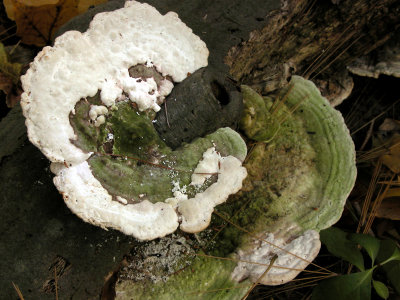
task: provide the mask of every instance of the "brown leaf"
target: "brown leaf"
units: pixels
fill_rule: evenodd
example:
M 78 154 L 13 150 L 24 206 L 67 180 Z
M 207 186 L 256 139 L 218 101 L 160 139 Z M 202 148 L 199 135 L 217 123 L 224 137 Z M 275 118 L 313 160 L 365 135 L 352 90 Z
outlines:
M 10 108 L 14 107 L 16 105 L 20 102 L 21 96 L 21 95 L 23 91 L 20 87 L 13 86 L 13 87 L 6 97 L 6 105 Z
M 400 130 L 400 122 L 396 120 L 388 118 L 386 118 L 383 123 L 379 126 L 379 130 L 382 131 L 396 131 Z
M 6 102 L 7 106 L 11 108 L 17 104 L 20 100 L 21 95 L 22 91 L 20 87 L 20 83 L 19 79 L 21 74 L 22 64 L 18 63 L 12 63 L 9 58 L 9 56 L 3 44 L 0 42 L 0 88 L 6 95 Z
M 106 0 L 6 0 L 5 3 L 7 14 L 9 18 L 15 20 L 17 27 L 17 35 L 21 37 L 23 43 L 41 46 L 48 44 L 56 31 L 61 26 L 75 16 L 81 13 L 90 6 L 106 2 Z
M 384 199 L 381 204 L 377 211 L 376 216 L 381 218 L 385 218 L 393 220 L 400 220 L 400 198 L 393 198 L 389 199 Z M 395 193 L 400 194 L 400 189 L 395 189 L 399 191 Z
M 8 54 L 5 49 L 4 45 L 0 42 L 0 73 L 12 80 L 13 83 L 16 84 L 18 83 L 19 79 L 21 73 L 22 65 L 18 63 L 14 63 L 10 62 Z
M 57 4 L 58 0 L 10 0 L 3 0 L 3 3 L 5 7 L 7 15 L 11 20 L 15 20 L 15 3 L 17 2 L 22 3 L 27 6 L 40 6 L 50 4 Z
M 6 94 L 10 93 L 12 88 L 13 83 L 11 78 L 2 73 L 0 73 L 0 90 L 1 90 Z
M 393 172 L 399 175 L 400 171 L 400 139 L 398 135 L 394 136 L 392 140 L 391 145 L 388 150 L 385 154 L 381 156 L 382 163 L 386 166 Z
M 17 86 L 19 85 L 14 85 L 10 77 L 9 77 L 2 73 L 0 73 L 0 90 L 2 90 L 6 95 L 6 101 L 7 107 L 11 108 L 15 106 L 20 100 L 22 92 L 22 89 Z

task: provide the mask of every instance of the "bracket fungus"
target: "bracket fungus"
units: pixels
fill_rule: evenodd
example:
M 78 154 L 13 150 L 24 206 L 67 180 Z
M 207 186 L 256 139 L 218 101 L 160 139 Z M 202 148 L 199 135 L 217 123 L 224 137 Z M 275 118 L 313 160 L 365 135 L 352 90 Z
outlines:
M 219 293 L 217 298 L 234 299 L 241 298 L 247 289 L 236 285 L 246 281 L 273 285 L 284 283 L 292 279 L 313 260 L 319 250 L 319 231 L 330 226 L 339 219 L 356 175 L 354 146 L 340 113 L 332 108 L 312 82 L 293 75 L 289 85 L 281 90 L 275 99 L 260 96 L 248 86 L 241 86 L 241 93 L 220 74 L 209 74 L 207 68 L 208 51 L 205 44 L 172 12 L 162 15 L 151 6 L 128 0 L 124 8 L 96 15 L 85 33 L 70 31 L 57 38 L 53 47 L 44 47 L 21 80 L 24 90 L 21 103 L 26 120 L 29 139 L 50 159 L 56 187 L 61 192 L 68 207 L 83 220 L 105 228 L 114 228 L 142 240 L 162 238 L 178 229 L 190 233 L 197 233 L 192 251 L 198 254 L 189 262 L 184 253 L 172 258 L 168 278 L 154 283 L 151 278 L 143 278 L 129 286 L 119 285 L 126 297 L 149 298 L 163 295 L 169 299 L 188 299 L 192 296 L 181 288 L 215 290 L 236 286 L 232 291 Z M 159 246 L 177 244 L 183 234 L 167 236 Z M 217 262 L 202 256 L 198 249 L 206 244 L 210 254 L 223 259 Z M 193 273 L 191 268 L 179 269 L 181 260 L 199 270 Z M 243 135 L 229 128 L 237 123 Z M 264 273 L 268 264 L 272 264 L 271 272 Z M 209 105 L 200 105 L 196 95 Z M 204 130 L 196 134 L 189 133 L 197 130 L 197 126 Z M 146 242 L 137 247 L 146 247 Z
M 359 76 L 364 76 L 368 77 L 377 78 L 381 75 L 393 76 L 399 78 L 400 76 L 400 43 L 399 41 L 400 33 L 397 29 L 389 40 L 384 44 L 380 47 L 375 50 L 368 55 L 357 58 L 346 68 L 352 73 Z
M 140 239 L 153 239 L 174 232 L 181 222 L 181 229 L 190 232 L 196 232 L 205 228 L 209 223 L 214 206 L 224 202 L 229 195 L 238 192 L 247 173 L 241 164 L 246 155 L 246 146 L 239 134 L 229 128 L 223 128 L 172 151 L 158 135 L 153 126 L 155 114 L 176 83 L 185 79 L 187 75 L 207 65 L 208 51 L 205 44 L 172 12 L 162 15 L 151 6 L 133 1 L 127 1 L 124 8 L 96 15 L 85 33 L 70 31 L 57 38 L 53 47 L 46 47 L 38 54 L 27 73 L 22 78 L 24 92 L 21 103 L 26 120 L 29 139 L 52 161 L 52 170 L 55 174 L 54 183 L 63 196 L 68 207 L 84 220 L 104 228 L 111 227 Z M 202 174 L 194 174 L 196 168 L 201 170 Z
M 205 299 L 242 299 L 252 284 L 257 283 L 272 285 L 284 284 L 297 276 L 318 254 L 320 247 L 319 231 L 332 225 L 340 218 L 347 197 L 355 182 L 356 174 L 354 145 L 341 114 L 332 107 L 312 82 L 293 75 L 290 83 L 277 94 L 275 98 L 263 97 L 247 86 L 241 87 L 244 103 L 244 110 L 239 126 L 246 135 L 250 149 L 244 164 L 248 172 L 241 191 L 231 196 L 227 202 L 218 206 L 210 227 L 199 234 L 193 243 L 200 243 L 202 250 L 197 250 L 197 255 L 180 255 L 170 265 L 175 272 L 170 272 L 166 281 L 155 281 L 150 277 L 124 281 L 123 278 L 135 278 L 128 269 L 122 271 L 116 286 L 117 298 L 156 298 L 163 294 L 162 299 L 192 299 L 194 295 L 201 295 Z M 169 247 L 173 247 L 175 241 L 168 241 Z M 185 268 L 189 260 L 192 267 Z

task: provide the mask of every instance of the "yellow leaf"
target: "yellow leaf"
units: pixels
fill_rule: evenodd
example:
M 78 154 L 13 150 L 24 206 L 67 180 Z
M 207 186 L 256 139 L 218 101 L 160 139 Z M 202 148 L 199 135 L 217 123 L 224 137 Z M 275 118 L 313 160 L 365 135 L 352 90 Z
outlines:
M 22 67 L 22 65 L 18 63 L 11 63 L 9 60 L 8 55 L 2 43 L 0 43 L 0 73 L 1 73 L 6 77 L 10 79 L 14 84 L 18 83 Z
M 5 7 L 7 15 L 11 20 L 16 20 L 14 19 L 15 13 L 15 2 L 18 2 L 25 5 L 26 6 L 39 6 L 51 4 L 56 4 L 60 1 L 58 0 L 4 0 L 3 3 Z
M 385 194 L 385 198 L 400 197 L 400 188 L 392 188 L 388 190 Z
M 106 2 L 106 0 L 7 0 L 4 2 L 9 18 L 15 20 L 17 27 L 17 35 L 21 37 L 23 43 L 27 44 L 31 44 L 39 46 L 43 46 L 49 44 L 54 34 L 58 28 L 75 16 L 83 12 L 92 5 L 96 5 L 100 3 Z

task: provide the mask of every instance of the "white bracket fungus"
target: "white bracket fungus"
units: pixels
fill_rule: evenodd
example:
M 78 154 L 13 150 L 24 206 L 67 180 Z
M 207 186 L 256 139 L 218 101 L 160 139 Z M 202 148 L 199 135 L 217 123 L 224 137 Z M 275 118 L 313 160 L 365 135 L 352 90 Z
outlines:
M 308 230 L 290 242 L 286 239 L 276 238 L 272 232 L 268 234 L 262 239 L 254 240 L 250 250 L 244 251 L 238 250 L 238 260 L 240 261 L 232 273 L 232 278 L 236 281 L 241 281 L 249 277 L 251 281 L 267 285 L 277 285 L 286 283 L 293 279 L 311 263 L 318 254 L 321 244 L 318 231 Z M 277 258 L 274 262 L 271 269 L 263 276 L 264 273 L 269 266 L 271 259 L 277 254 Z
M 132 235 L 139 239 L 146 240 L 153 239 L 164 236 L 175 231 L 178 226 L 178 217 L 174 209 L 169 205 L 162 202 L 158 202 L 154 204 L 146 200 L 136 204 L 123 204 L 128 202 L 125 198 L 119 197 L 118 201 L 113 201 L 112 196 L 104 189 L 100 183 L 93 175 L 87 162 L 67 168 L 60 164 L 52 164 L 52 171 L 58 175 L 54 178 L 54 182 L 57 188 L 63 195 L 65 202 L 70 209 L 82 219 L 94 225 L 100 226 L 104 228 L 111 227 L 121 231 L 128 235 Z
M 218 155 L 219 173 L 217 182 L 214 183 L 203 192 L 190 199 L 183 193 L 178 191 L 174 193 L 175 198 L 170 198 L 163 202 L 152 203 L 146 200 L 136 204 L 129 204 L 127 199 L 117 196 L 118 201 L 114 201 L 112 196 L 103 188 L 101 184 L 93 175 L 89 165 L 86 161 L 68 168 L 62 164 L 52 163 L 52 170 L 56 175 L 54 182 L 57 188 L 62 194 L 67 205 L 73 212 L 86 221 L 104 228 L 111 227 L 142 240 L 154 239 L 174 232 L 179 225 L 178 214 L 182 220 L 180 227 L 185 232 L 198 232 L 204 229 L 209 225 L 214 207 L 226 201 L 229 195 L 238 192 L 242 186 L 242 182 L 247 174 L 246 169 L 241 166 L 241 161 L 237 158 L 232 156 L 222 157 Z M 200 160 L 197 170 L 201 164 L 201 169 L 210 174 L 210 169 L 206 168 Z M 205 157 L 211 152 L 211 148 L 206 151 Z M 175 211 L 177 206 L 179 214 Z
M 127 101 L 126 96 L 133 102 L 139 111 L 150 110 L 158 111 L 165 96 L 171 92 L 173 85 L 169 78 L 176 82 L 182 81 L 187 75 L 207 65 L 208 51 L 205 44 L 172 11 L 163 16 L 151 6 L 133 1 L 127 1 L 124 8 L 111 12 L 106 12 L 96 15 L 85 33 L 70 31 L 57 38 L 53 47 L 46 47 L 38 54 L 27 73 L 21 78 L 24 90 L 21 102 L 30 141 L 38 147 L 52 162 L 52 170 L 55 174 L 54 183 L 63 196 L 68 207 L 85 221 L 106 228 L 111 227 L 142 240 L 153 239 L 174 232 L 182 221 L 181 229 L 190 232 L 197 232 L 208 226 L 213 208 L 227 199 L 229 195 L 238 192 L 247 173 L 246 169 L 240 165 L 245 157 L 221 156 L 212 148 L 206 151 L 202 160 L 197 167 L 196 172 L 218 173 L 217 181 L 190 200 L 182 191 L 175 191 L 174 197 L 161 202 L 152 203 L 144 199 L 136 204 L 121 196 L 109 193 L 94 175 L 88 160 L 93 153 L 87 153 L 76 146 L 77 135 L 70 123 L 70 115 L 75 113 L 75 106 L 82 99 L 92 97 L 100 90 L 101 105 L 92 104 L 88 113 L 89 120 L 97 127 L 105 123 L 110 111 L 114 110 L 116 101 Z M 137 65 L 152 67 L 164 77 L 160 82 L 153 78 L 130 78 L 129 68 Z M 210 176 L 194 175 L 192 179 L 194 185 L 202 184 Z M 106 141 L 114 141 L 114 135 L 108 132 Z M 241 149 L 247 148 L 237 133 Z
M 156 98 L 168 95 L 174 85 L 166 79 L 158 87 L 153 79 L 141 80 L 129 77 L 128 68 L 140 64 L 151 64 L 164 76 L 168 75 L 176 82 L 182 81 L 188 74 L 207 65 L 208 51 L 205 44 L 179 19 L 176 13 L 172 12 L 162 15 L 153 7 L 134 1 L 127 1 L 124 8 L 115 11 L 101 13 L 96 15 L 85 33 L 70 31 L 57 38 L 53 47 L 45 47 L 37 56 L 27 72 L 21 79 L 24 91 L 21 104 L 26 121 L 29 139 L 53 162 L 65 162 L 69 164 L 79 164 L 91 156 L 75 146 L 71 141 L 77 139 L 69 121 L 69 116 L 80 99 L 94 95 L 101 89 L 101 99 L 105 106 L 112 106 L 123 92 L 127 93 L 131 101 L 136 101 L 141 111 L 149 108 L 159 110 Z

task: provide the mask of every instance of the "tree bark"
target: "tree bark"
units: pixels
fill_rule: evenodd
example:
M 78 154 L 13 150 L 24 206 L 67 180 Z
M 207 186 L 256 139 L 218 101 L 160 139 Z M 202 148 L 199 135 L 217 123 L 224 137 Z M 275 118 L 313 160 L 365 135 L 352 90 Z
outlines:
M 234 78 L 243 83 L 251 85 L 264 93 L 268 93 L 286 84 L 288 78 L 293 74 L 301 75 L 312 79 L 318 76 L 327 80 L 340 74 L 351 61 L 370 52 L 385 43 L 400 27 L 400 18 L 398 12 L 400 8 L 400 2 L 395 0 L 373 1 L 362 0 L 352 1 L 317 1 L 302 0 L 298 1 L 284 1 L 284 6 L 279 12 L 275 11 L 268 16 L 268 24 L 260 31 L 253 32 L 249 40 L 231 49 L 226 59 L 226 63 L 230 66 L 230 71 Z

